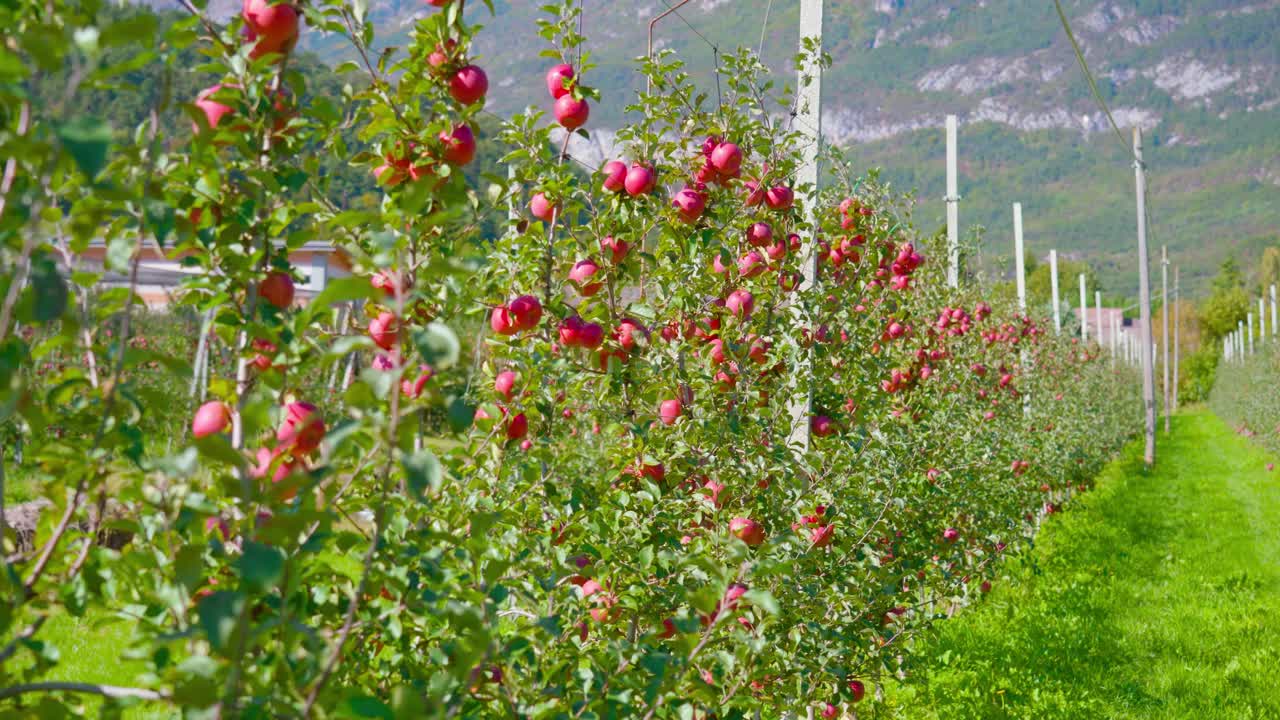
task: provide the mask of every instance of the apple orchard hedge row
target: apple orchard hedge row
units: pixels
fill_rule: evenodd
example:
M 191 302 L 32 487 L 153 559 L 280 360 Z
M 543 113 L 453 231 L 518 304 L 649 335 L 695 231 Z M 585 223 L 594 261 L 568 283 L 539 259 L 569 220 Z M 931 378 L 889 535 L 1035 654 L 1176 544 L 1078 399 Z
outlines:
M 1241 433 L 1253 438 L 1273 452 L 1280 452 L 1280 404 L 1277 400 L 1277 390 L 1280 386 L 1280 344 L 1273 339 L 1258 344 L 1256 354 L 1246 356 L 1241 362 L 1220 361 L 1214 385 L 1209 400 L 1212 410 Z
M 67 91 L 108 82 L 125 68 L 96 64 L 96 43 L 136 45 L 139 61 L 173 64 L 178 49 L 198 44 L 225 79 L 185 105 L 195 123 L 189 140 L 150 123 L 126 132 L 3 96 L 3 154 L 16 159 L 0 212 L 7 267 L 27 268 L 25 288 L 9 280 L 1 325 L 4 413 L 21 424 L 53 515 L 31 553 L 14 555 L 3 576 L 0 684 L 10 717 L 84 711 L 83 691 L 114 707 L 142 698 L 196 717 L 736 717 L 813 709 L 830 718 L 873 700 L 878 682 L 909 667 L 913 635 L 990 587 L 1000 554 L 1026 542 L 1040 514 L 1081 489 L 1132 430 L 1133 387 L 1096 354 L 982 298 L 981 288 L 947 289 L 929 239 L 917 235 L 892 191 L 846 171 L 807 208 L 795 177 L 804 139 L 762 65 L 746 52 L 723 55 L 720 102 L 697 90 L 670 53 L 640 65 L 653 84 L 618 137 L 624 155 L 585 179 L 551 142 L 551 126 L 589 127 L 591 65 L 573 2 L 555 6 L 539 29 L 550 49 L 547 101 L 503 125 L 513 175 L 478 193 L 456 171 L 474 158 L 473 124 L 489 89 L 458 0 L 433 0 L 404 47 L 378 51 L 362 4 L 318 2 L 298 7 L 246 0 L 241 15 L 220 28 L 197 11 L 158 38 L 140 27 L 97 27 L 93 2 L 0 6 L 11 74 L 46 72 L 74 63 Z M 93 237 L 107 237 L 111 268 L 135 274 L 139 249 L 157 244 L 196 268 L 182 301 L 213 316 L 218 343 L 237 349 L 235 367 L 224 367 L 172 453 L 157 450 L 142 429 L 148 414 L 171 411 L 139 371 L 166 368 L 183 388 L 192 371 L 183 358 L 130 342 L 138 303 L 129 291 L 108 291 L 87 310 L 78 303 L 93 275 L 58 276 L 52 253 L 81 251 Z M 38 684 L 58 676 L 57 649 L 42 633 L 47 617 L 110 613 L 135 631 L 128 654 L 143 666 L 132 689 Z M 347 37 L 369 86 L 297 108 L 301 79 L 287 64 L 298 31 Z M 296 304 L 287 250 L 319 237 L 345 248 L 359 270 L 304 307 Z M 320 156 L 351 157 L 386 193 L 378 211 L 342 211 L 327 204 Z M 352 351 L 364 355 L 366 370 L 337 398 L 308 395 Z M 477 217 L 493 204 L 518 211 L 501 239 L 476 237 Z M 361 305 L 367 329 L 335 334 L 336 302 Z M 88 542 L 101 529 L 133 533 L 119 551 Z M 341 130 L 352 127 L 377 153 L 349 154 Z M 809 237 L 816 237 L 816 283 L 802 282 Z M 40 366 L 43 360 L 95 356 L 98 378 L 76 361 Z

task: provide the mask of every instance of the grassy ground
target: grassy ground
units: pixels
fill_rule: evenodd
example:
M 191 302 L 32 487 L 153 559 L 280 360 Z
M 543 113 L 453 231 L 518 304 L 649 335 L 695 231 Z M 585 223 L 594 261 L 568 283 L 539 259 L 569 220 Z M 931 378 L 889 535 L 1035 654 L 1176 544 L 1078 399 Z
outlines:
M 1208 411 L 1199 410 L 1176 417 L 1171 438 L 1160 436 L 1158 462 L 1152 473 L 1143 468 L 1139 447 L 1132 447 L 1105 472 L 1098 489 L 1046 524 L 1039 547 L 1017 566 L 982 605 L 940 625 L 918 657 L 927 659 L 910 683 L 889 689 L 889 701 L 871 715 L 896 718 L 1090 718 L 1229 719 L 1280 718 L 1280 475 L 1264 470 L 1275 458 L 1238 436 Z

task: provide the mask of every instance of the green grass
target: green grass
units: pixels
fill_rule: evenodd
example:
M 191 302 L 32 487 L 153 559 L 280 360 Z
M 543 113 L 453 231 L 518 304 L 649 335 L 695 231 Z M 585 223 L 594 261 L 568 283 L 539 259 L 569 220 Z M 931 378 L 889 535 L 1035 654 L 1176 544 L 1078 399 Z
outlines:
M 889 702 L 874 712 L 877 718 L 1080 718 L 1239 719 L 1280 717 L 1280 531 L 1280 477 L 1264 469 L 1275 458 L 1238 436 L 1208 411 L 1196 410 L 1175 418 L 1172 437 L 1159 436 L 1157 467 L 1149 473 L 1141 463 L 1141 447 L 1134 445 L 1102 475 L 1098 489 L 1046 524 L 1037 549 L 1011 569 L 985 603 L 942 624 L 917 655 L 923 662 L 909 682 L 889 688 Z

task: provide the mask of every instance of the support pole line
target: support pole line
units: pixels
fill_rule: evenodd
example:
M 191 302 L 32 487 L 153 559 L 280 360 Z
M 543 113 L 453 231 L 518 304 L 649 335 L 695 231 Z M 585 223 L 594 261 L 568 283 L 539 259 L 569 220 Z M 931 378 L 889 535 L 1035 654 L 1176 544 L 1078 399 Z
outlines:
M 1162 303 L 1163 330 L 1162 335 L 1163 357 L 1163 393 L 1164 415 L 1164 430 L 1167 435 L 1170 431 L 1172 399 L 1170 381 L 1171 370 L 1170 363 L 1170 309 L 1167 301 L 1168 293 L 1168 259 L 1167 246 L 1162 245 L 1161 261 L 1162 281 L 1162 298 L 1167 298 Z
M 1173 324 L 1173 376 L 1172 399 L 1172 409 L 1176 412 L 1178 408 L 1180 375 L 1179 371 L 1180 353 L 1179 328 L 1180 298 L 1179 267 L 1174 267 L 1174 283 L 1173 306 L 1174 317 Z
M 1055 328 L 1056 333 L 1060 335 L 1062 330 L 1060 307 L 1060 296 L 1058 262 L 1058 258 L 1056 249 L 1051 249 L 1049 257 L 1051 273 L 1051 290 L 1053 298 L 1052 302 Z
M 1087 292 L 1086 277 L 1085 273 L 1079 273 L 1079 284 L 1080 302 L 1079 307 L 1081 323 L 1080 334 L 1082 344 L 1087 343 L 1088 339 L 1087 306 Z
M 1139 341 L 1142 365 L 1143 392 L 1145 415 L 1145 443 L 1144 460 L 1149 467 L 1155 464 L 1155 427 L 1156 423 L 1154 391 L 1154 378 L 1150 297 L 1150 284 L 1146 229 L 1145 199 L 1146 195 L 1144 168 L 1142 157 L 1142 128 L 1134 127 L 1133 132 L 1133 145 L 1136 194 L 1136 212 L 1137 218 L 1140 313 Z
M 805 140 L 801 165 L 797 177 L 798 184 L 807 194 L 804 205 L 812 226 L 816 226 L 816 202 L 819 195 L 820 171 L 819 164 L 822 136 L 821 131 L 822 67 L 820 53 L 808 57 L 800 70 L 797 91 L 795 115 Z M 807 452 L 810 444 L 813 387 L 797 387 L 791 407 L 791 428 L 789 444 L 795 452 Z M 802 53 L 807 39 L 813 39 L 820 43 L 823 35 L 824 0 L 801 0 L 799 46 Z M 802 280 L 801 289 L 809 288 L 817 282 L 817 239 L 811 231 L 804 239 L 801 263 Z M 793 322 L 804 323 L 803 308 L 793 306 Z M 801 362 L 807 364 L 812 360 L 806 355 Z
M 958 204 L 960 199 L 958 193 L 957 143 L 958 123 L 956 115 L 946 115 L 946 212 L 949 262 L 947 276 L 948 287 L 955 288 L 959 287 L 960 263 Z

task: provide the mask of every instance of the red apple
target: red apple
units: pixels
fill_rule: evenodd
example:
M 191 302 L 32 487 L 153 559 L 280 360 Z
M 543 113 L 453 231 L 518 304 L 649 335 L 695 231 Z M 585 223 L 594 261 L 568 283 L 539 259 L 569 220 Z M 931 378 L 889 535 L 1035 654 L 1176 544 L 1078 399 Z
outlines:
M 453 165 L 460 166 L 469 164 L 475 157 L 477 146 L 473 132 L 467 124 L 457 124 L 450 133 L 442 132 L 438 137 L 444 146 L 443 159 Z
M 722 176 L 733 176 L 739 172 L 743 158 L 743 154 L 740 148 L 734 143 L 719 143 L 712 152 L 710 158 L 711 163 Z
M 706 200 L 702 193 L 690 188 L 683 188 L 673 199 L 673 206 L 677 208 L 679 215 L 684 222 L 691 224 L 697 221 L 704 211 L 706 206 Z
M 618 193 L 624 191 L 625 187 L 625 181 L 628 171 L 627 167 L 623 162 L 616 160 L 605 163 L 601 170 L 605 177 L 603 183 L 603 187 L 607 192 Z
M 200 406 L 193 417 L 192 428 L 192 433 L 195 438 L 201 438 L 223 432 L 231 422 L 231 412 L 226 403 L 218 401 L 211 401 Z
M 559 207 L 555 204 L 543 193 L 539 192 L 531 198 L 529 206 L 531 214 L 536 218 L 545 222 L 551 222 L 555 216 L 559 214 Z
M 577 98 L 572 95 L 566 94 L 557 99 L 554 105 L 553 112 L 560 125 L 569 130 L 573 130 L 586 124 L 590 113 L 588 102 L 584 99 Z
M 577 285 L 579 293 L 585 297 L 591 297 L 598 293 L 604 283 L 599 281 L 591 282 L 592 278 L 599 272 L 599 267 L 593 259 L 584 259 L 576 263 L 569 273 L 569 279 Z
M 255 59 L 270 53 L 289 53 L 296 43 L 299 33 L 299 12 L 290 4 L 270 0 L 245 0 L 242 6 L 242 16 L 246 23 L 246 28 L 249 39 L 257 42 L 250 56 Z
M 773 240 L 773 232 L 771 227 L 768 223 L 758 222 L 749 227 L 747 233 L 747 239 L 750 244 L 755 247 L 767 247 Z
M 412 399 L 416 399 L 422 395 L 426 385 L 434 375 L 433 369 L 427 365 L 420 365 L 418 378 L 412 379 L 407 378 L 402 381 L 401 388 L 404 395 Z
M 811 418 L 811 429 L 814 435 L 818 437 L 827 437 L 833 435 L 837 432 L 838 428 L 833 419 L 825 415 L 819 415 Z
M 680 400 L 676 399 L 664 400 L 660 405 L 659 416 L 664 425 L 673 425 L 682 413 L 682 405 Z
M 624 240 L 618 239 L 611 236 L 606 236 L 600 243 L 602 252 L 608 253 L 612 261 L 615 265 L 621 263 L 626 257 L 630 249 L 630 245 Z
M 512 318 L 518 330 L 530 330 L 536 327 L 542 316 L 542 307 L 538 299 L 531 295 L 522 295 L 513 300 L 508 306 Z
M 557 100 L 570 93 L 573 87 L 575 78 L 575 72 L 572 66 L 567 64 L 561 64 L 553 67 L 547 72 L 545 79 L 547 89 L 552 98 Z
M 325 435 L 326 429 L 321 414 L 314 404 L 304 402 L 292 402 L 286 406 L 282 425 L 277 432 L 277 441 L 283 446 L 291 446 L 296 453 L 309 453 L 318 448 Z
M 194 104 L 204 115 L 209 128 L 216 128 L 223 118 L 233 113 L 233 108 L 210 98 L 225 87 L 235 87 L 218 84 L 201 91 L 198 95 Z M 193 123 L 193 132 L 198 133 L 203 129 L 197 123 Z
M 732 291 L 725 301 L 725 308 L 736 317 L 744 321 L 749 319 L 754 309 L 754 298 L 750 292 L 742 289 Z
M 766 268 L 765 260 L 758 251 L 752 250 L 741 256 L 738 262 L 738 269 L 739 275 L 743 278 L 751 278 L 757 276 L 763 272 Z
M 636 163 L 628 171 L 624 183 L 625 191 L 633 197 L 649 193 L 654 187 L 657 181 L 653 172 L 649 167 Z
M 513 390 L 518 378 L 517 373 L 510 370 L 504 370 L 496 375 L 494 386 L 496 392 L 510 402 L 513 398 Z
M 769 208 L 776 210 L 785 210 L 792 207 L 794 200 L 794 194 L 790 187 L 782 186 L 776 186 L 771 188 L 766 192 L 765 201 Z
M 762 525 L 752 519 L 741 517 L 731 519 L 730 526 L 730 532 L 737 537 L 750 546 L 758 546 L 764 543 L 765 539 L 765 531 Z
M 278 309 L 285 309 L 292 304 L 295 292 L 294 282 L 288 274 L 280 272 L 271 272 L 259 285 L 258 292 L 259 296 Z
M 492 330 L 499 335 L 509 336 L 514 335 L 519 332 L 519 328 L 516 323 L 507 306 L 497 306 L 492 309 L 490 319 L 490 325 Z
M 506 435 L 509 440 L 518 440 L 524 438 L 528 431 L 528 419 L 524 413 L 519 413 L 509 419 L 506 428 Z
M 852 680 L 847 684 L 854 703 L 860 702 L 863 698 L 865 694 L 865 686 L 860 680 Z
M 482 69 L 474 65 L 468 65 L 459 69 L 450 80 L 450 92 L 453 98 L 458 102 L 465 105 L 470 105 L 483 101 L 488 89 L 488 77 Z
M 397 319 L 392 312 L 383 312 L 369 322 L 369 335 L 376 345 L 384 350 L 391 350 L 398 342 L 400 329 Z
M 648 329 L 638 321 L 630 318 L 624 318 L 619 323 L 613 334 L 623 351 L 630 353 L 637 349 L 637 338 L 648 338 Z
M 955 543 L 959 538 L 959 530 L 950 527 L 945 529 L 943 536 L 944 540 L 949 543 Z

